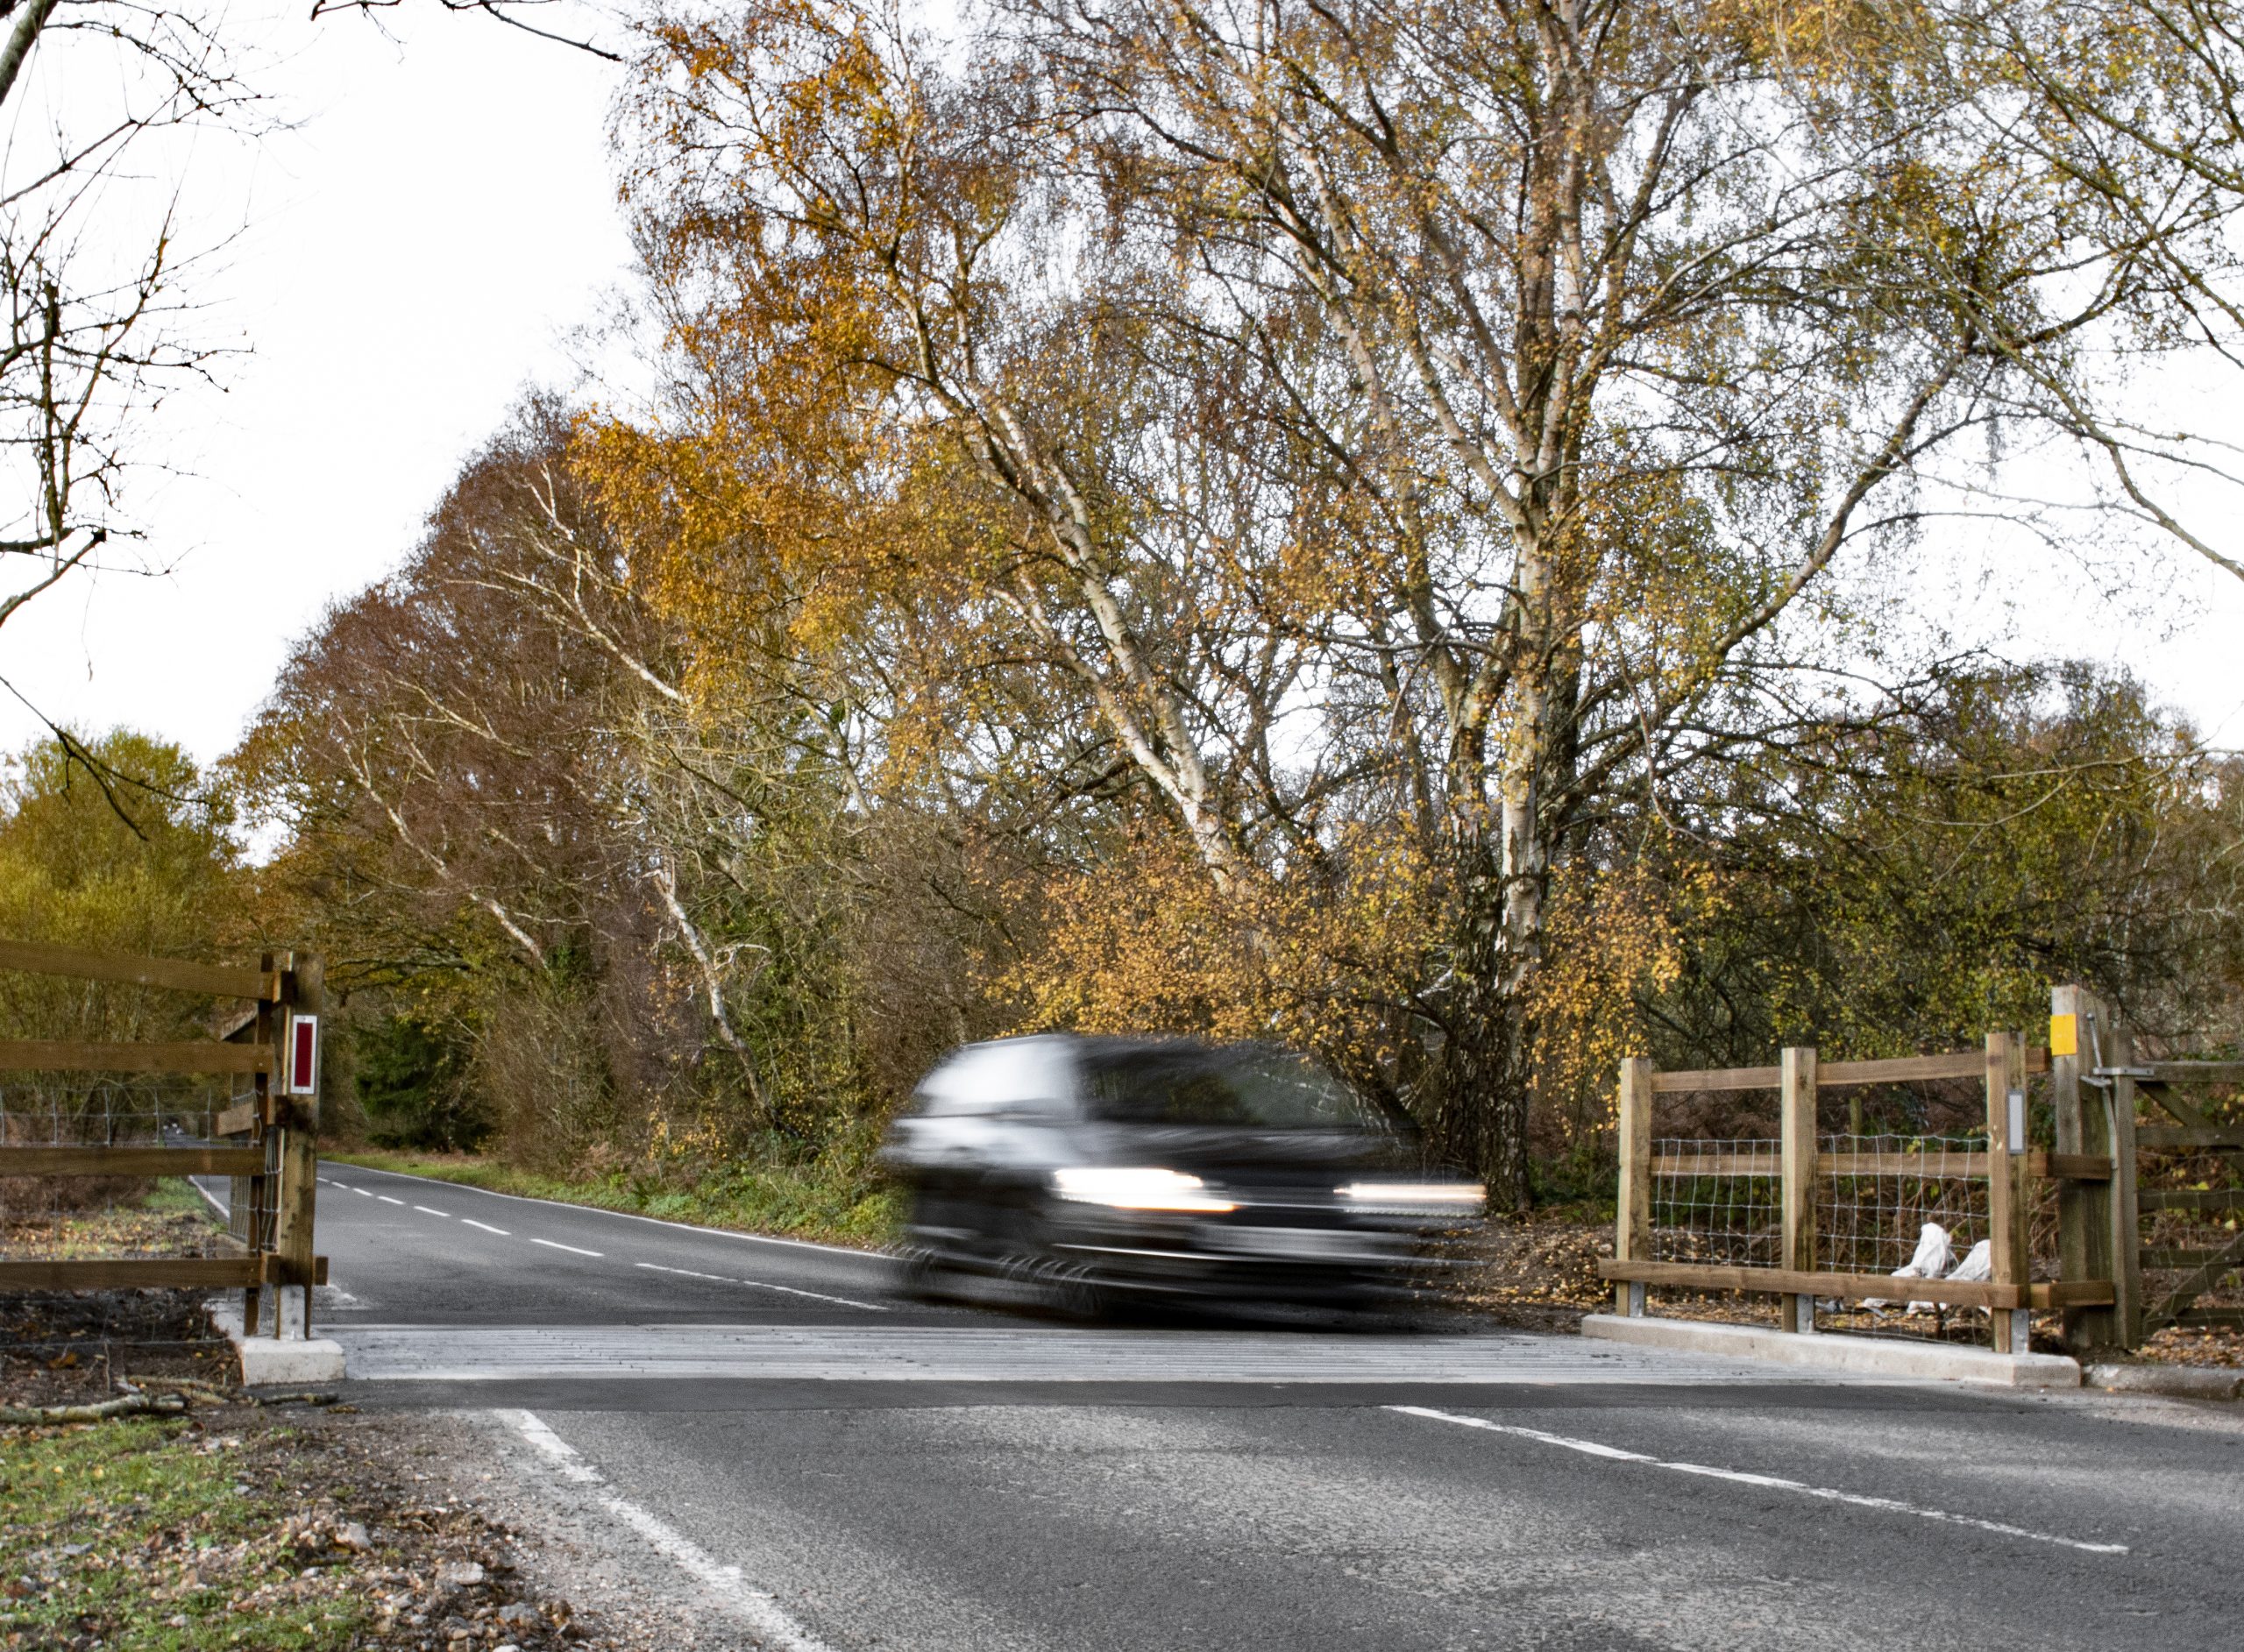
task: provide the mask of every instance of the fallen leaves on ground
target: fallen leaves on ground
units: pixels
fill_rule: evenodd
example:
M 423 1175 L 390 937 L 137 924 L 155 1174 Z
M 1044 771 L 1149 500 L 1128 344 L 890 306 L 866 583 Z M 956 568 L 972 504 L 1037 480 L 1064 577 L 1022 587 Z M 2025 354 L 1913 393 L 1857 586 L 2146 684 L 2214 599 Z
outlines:
M 182 1394 L 192 1405 L 184 1415 L 56 1426 L 0 1427 L 0 1648 L 118 1652 L 199 1652 L 204 1648 L 444 1648 L 446 1652 L 643 1645 L 529 1585 L 522 1572 L 536 1542 L 446 1491 L 446 1456 L 415 1415 L 259 1407 L 207 1358 L 213 1337 L 196 1292 L 149 1290 L 0 1298 L 0 1403 L 50 1405 L 101 1399 L 124 1383 Z M 59 1342 L 84 1357 L 66 1364 L 51 1351 Z

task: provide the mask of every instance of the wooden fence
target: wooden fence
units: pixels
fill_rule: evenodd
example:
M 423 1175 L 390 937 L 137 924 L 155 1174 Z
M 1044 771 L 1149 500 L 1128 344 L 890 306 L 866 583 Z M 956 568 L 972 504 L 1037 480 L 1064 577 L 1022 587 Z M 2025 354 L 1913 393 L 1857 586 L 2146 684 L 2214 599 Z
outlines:
M 1640 1057 L 1622 1063 L 1619 1099 L 1620 1183 L 1614 1257 L 1599 1269 L 1616 1287 L 1616 1312 L 1641 1316 L 1650 1286 L 1777 1295 L 1779 1326 L 1786 1331 L 1813 1331 L 1818 1298 L 1851 1303 L 1897 1299 L 1990 1310 L 1996 1349 L 2025 1352 L 2031 1310 L 2110 1308 L 2116 1294 L 2111 1271 L 2098 1272 L 2089 1246 L 2063 1244 L 2067 1277 L 2038 1282 L 2031 1279 L 2027 1219 L 2037 1182 L 2058 1185 L 2060 1233 L 2078 1236 L 2093 1202 L 2064 1196 L 2065 1188 L 2100 1188 L 2108 1206 L 2115 1162 L 2108 1146 L 2094 1151 L 2075 1116 L 2069 1126 L 2060 1095 L 2055 1151 L 2030 1145 L 2026 1102 L 2028 1076 L 2051 1071 L 2049 1053 L 2012 1033 L 1994 1033 L 1979 1051 L 1870 1061 L 1819 1062 L 1814 1047 L 1787 1048 L 1774 1067 L 1663 1073 Z M 1891 1272 L 1825 1271 L 1816 1257 L 1818 1184 L 1834 1178 L 1955 1178 L 1982 1184 L 1992 1275 L 1985 1280 L 1897 1280 Z M 1816 1097 L 1821 1089 L 1961 1079 L 1982 1081 L 1986 1101 L 1984 1146 L 1975 1151 L 1925 1153 L 1821 1152 L 1817 1135 Z M 1654 1175 L 1701 1179 L 1753 1178 L 1781 1187 L 1775 1266 L 1722 1266 L 1653 1258 L 1651 1215 Z M 1764 1150 L 1665 1154 L 1656 1165 L 1651 1150 L 1655 1098 L 1672 1094 L 1772 1089 L 1779 1093 L 1779 1137 Z
M 0 939 L 0 968 L 249 1001 L 229 1039 L 171 1043 L 0 1041 L 0 1071 L 118 1074 L 234 1075 L 241 1081 L 238 1103 L 217 1115 L 209 1139 L 196 1143 L 59 1142 L 26 1145 L 0 1140 L 0 1178 L 231 1176 L 248 1220 L 236 1222 L 239 1255 L 0 1259 L 0 1289 L 82 1290 L 142 1287 L 238 1287 L 245 1290 L 245 1326 L 260 1328 L 261 1292 L 272 1287 L 278 1335 L 280 1288 L 299 1285 L 304 1292 L 303 1335 L 310 1335 L 311 1287 L 325 1281 L 326 1258 L 316 1255 L 313 1244 L 318 1095 L 316 1088 L 290 1095 L 283 1063 L 292 1025 L 302 1019 L 315 1027 L 323 997 L 319 959 L 309 954 L 266 954 L 255 969 L 177 960 L 124 957 Z

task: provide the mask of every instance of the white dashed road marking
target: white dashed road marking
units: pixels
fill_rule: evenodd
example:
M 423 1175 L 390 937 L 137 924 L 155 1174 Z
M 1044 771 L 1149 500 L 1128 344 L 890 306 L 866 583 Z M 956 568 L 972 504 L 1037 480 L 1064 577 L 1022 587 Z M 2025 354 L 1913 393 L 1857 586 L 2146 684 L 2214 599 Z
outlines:
M 543 1246 L 570 1252 L 582 1256 L 595 1258 L 602 1257 L 603 1253 L 534 1237 L 529 1242 Z
M 412 1208 L 422 1213 L 449 1219 L 449 1213 L 437 1210 L 426 1207 L 415 1205 Z
M 465 1224 L 501 1237 L 508 1237 L 508 1231 L 469 1218 L 461 1218 Z
M 376 1196 L 383 1202 L 388 1203 L 403 1208 L 406 1202 L 387 1195 L 378 1195 Z
M 437 1182 L 478 1197 L 547 1205 L 562 1204 L 566 1208 L 593 1211 L 603 1217 L 664 1227 L 705 1237 L 754 1244 L 809 1250 L 862 1261 L 866 1254 L 861 1249 L 766 1234 L 743 1232 L 597 1207 L 569 1206 L 565 1202 L 500 1192 L 494 1189 Z M 373 1172 L 427 1185 L 434 1179 L 398 1172 Z
M 793 1652 L 827 1652 L 821 1643 L 810 1637 L 770 1592 L 749 1587 L 740 1567 L 721 1563 L 658 1517 L 613 1491 L 596 1494 L 603 1507 L 637 1532 L 649 1544 L 717 1595 L 733 1613 L 751 1626 L 764 1644 Z M 529 1411 L 502 1411 L 498 1414 L 572 1481 L 593 1486 L 603 1484 L 602 1475 L 537 1417 Z
M 1850 1493 L 1781 1478 L 1662 1459 L 1590 1441 L 1420 1407 L 1399 1405 L 1384 1407 L 1390 1412 L 1526 1439 L 1594 1457 L 1765 1488 L 1788 1491 L 1825 1500 L 1884 1512 L 1902 1514 L 2096 1554 L 2123 1555 L 2130 1552 L 2127 1545 L 2086 1542 L 2006 1524 L 1917 1506 L 1896 1500 Z
M 646 1263 L 636 1263 L 636 1267 L 680 1276 L 751 1287 L 813 1299 L 871 1311 L 886 1312 L 891 1309 L 887 1306 L 753 1280 L 745 1280 Z

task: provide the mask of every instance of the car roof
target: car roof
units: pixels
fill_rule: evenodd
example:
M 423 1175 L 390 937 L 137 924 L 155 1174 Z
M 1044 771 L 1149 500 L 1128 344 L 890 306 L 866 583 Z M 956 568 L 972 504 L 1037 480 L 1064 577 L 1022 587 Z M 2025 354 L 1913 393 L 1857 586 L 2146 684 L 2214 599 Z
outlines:
M 1085 1070 L 1133 1055 L 1218 1053 L 1222 1047 L 1189 1037 L 1090 1035 L 1044 1032 L 959 1046 L 937 1063 L 915 1088 L 915 1095 L 931 1110 L 950 1111 L 973 1098 L 1003 1094 L 1018 1100 L 1038 1097 L 1065 1106 L 1073 1105 L 1076 1087 Z M 984 1088 L 995 1080 L 996 1092 Z

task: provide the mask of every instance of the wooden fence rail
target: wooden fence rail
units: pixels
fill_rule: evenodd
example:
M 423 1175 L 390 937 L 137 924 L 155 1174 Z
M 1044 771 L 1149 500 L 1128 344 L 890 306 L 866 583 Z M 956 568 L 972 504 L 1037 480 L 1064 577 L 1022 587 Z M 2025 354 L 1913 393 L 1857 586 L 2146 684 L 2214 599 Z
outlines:
M 2048 1308 L 2110 1302 L 2113 1292 L 2109 1281 L 1999 1283 L 1989 1281 L 1898 1279 L 1887 1273 L 1834 1273 L 1779 1268 L 1658 1262 L 1601 1262 L 1603 1276 L 1619 1281 L 1702 1290 L 1840 1299 L 1849 1301 L 1933 1301 L 1945 1305 L 2008 1308 Z
M 69 1177 L 176 1177 L 202 1174 L 263 1174 L 266 1166 L 262 1147 L 65 1145 L 0 1147 L 0 1177 L 18 1176 Z
M 143 986 L 237 998 L 280 1003 L 282 973 L 268 967 L 255 971 L 191 961 L 109 955 L 61 947 L 0 939 L 0 968 L 81 979 Z
M 252 1075 L 269 1071 L 275 1056 L 273 1046 L 218 1043 L 97 1043 L 63 1041 L 0 1041 L 0 1070 L 195 1075 Z
M 1821 1063 L 1815 1075 L 1817 1089 L 1982 1077 L 1984 1057 L 1980 1051 L 1871 1060 Z M 1656 1072 L 1652 1084 L 1656 1094 L 1701 1093 L 1782 1088 L 1784 1067 L 1780 1065 L 1738 1068 Z M 2048 1072 L 2049 1052 L 2035 1047 L 2026 1052 L 2026 1069 L 2030 1074 Z

